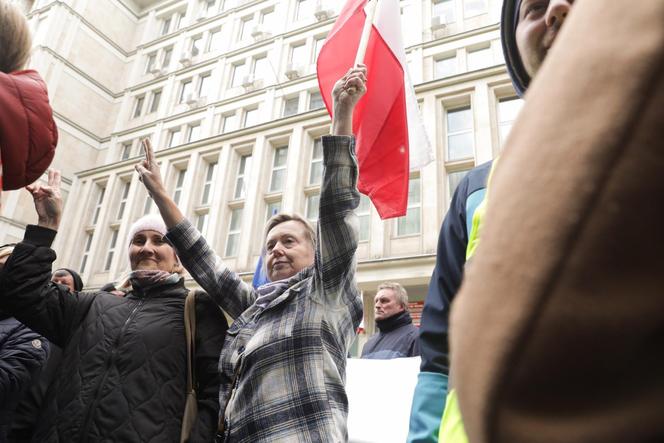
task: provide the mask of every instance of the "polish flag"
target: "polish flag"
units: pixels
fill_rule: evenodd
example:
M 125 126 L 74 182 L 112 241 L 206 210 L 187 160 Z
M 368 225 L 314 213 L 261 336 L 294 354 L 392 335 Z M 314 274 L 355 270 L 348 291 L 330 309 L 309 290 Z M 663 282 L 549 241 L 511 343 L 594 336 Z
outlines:
M 358 189 L 369 196 L 382 219 L 406 215 L 408 193 L 409 171 L 421 168 L 433 159 L 431 146 L 423 125 L 414 91 L 407 72 L 406 54 L 402 39 L 399 0 L 378 0 L 364 60 L 367 67 L 367 92 L 355 109 L 353 123 L 359 167 Z M 328 111 L 332 116 L 332 92 L 335 82 L 353 66 L 367 15 L 365 8 L 369 0 L 348 0 L 324 43 L 317 61 L 317 70 L 320 91 Z

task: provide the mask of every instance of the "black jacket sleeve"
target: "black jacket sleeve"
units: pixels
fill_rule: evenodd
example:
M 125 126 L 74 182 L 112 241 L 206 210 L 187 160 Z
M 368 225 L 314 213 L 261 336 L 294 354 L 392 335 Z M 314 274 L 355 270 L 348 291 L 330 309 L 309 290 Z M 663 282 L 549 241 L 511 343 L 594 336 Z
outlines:
M 466 198 L 468 191 L 469 179 L 466 175 L 455 190 L 449 210 L 444 219 L 440 232 L 437 250 L 437 258 L 422 313 L 420 331 L 420 354 L 422 359 L 421 371 L 449 374 L 449 354 L 448 337 L 450 304 L 460 285 L 462 277 L 468 239 L 466 229 Z
M 189 442 L 192 443 L 213 441 L 218 427 L 219 403 L 219 392 L 220 378 L 218 368 L 219 359 L 228 326 L 225 316 L 219 307 L 205 292 L 199 291 L 196 295 L 195 379 L 198 409 L 198 414 L 190 435 Z
M 63 348 L 71 335 L 74 329 L 81 321 L 92 302 L 93 298 L 92 294 L 72 293 L 64 286 L 50 282 L 52 265 L 56 255 L 50 246 L 57 232 L 30 224 L 26 230 L 24 240 L 16 246 L 0 276 L 0 308 L 8 312 L 31 329 L 46 337 L 49 341 Z
M 39 335 L 17 321 L 12 319 L 16 325 L 0 346 L 0 404 L 4 406 L 15 401 L 21 392 L 29 387 L 32 376 L 39 371 L 46 360 L 48 353 L 48 343 Z

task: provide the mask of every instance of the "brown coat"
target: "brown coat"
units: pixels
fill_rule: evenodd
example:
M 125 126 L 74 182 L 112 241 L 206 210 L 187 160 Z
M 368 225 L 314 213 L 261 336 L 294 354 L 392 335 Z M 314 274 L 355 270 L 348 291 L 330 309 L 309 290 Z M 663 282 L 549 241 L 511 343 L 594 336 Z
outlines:
M 531 86 L 523 112 L 516 123 L 493 180 L 484 230 L 477 253 L 466 269 L 466 278 L 453 308 L 451 322 L 452 370 L 470 442 L 569 442 L 592 443 L 664 441 L 664 25 L 664 0 L 584 0 L 577 2 L 543 68 Z

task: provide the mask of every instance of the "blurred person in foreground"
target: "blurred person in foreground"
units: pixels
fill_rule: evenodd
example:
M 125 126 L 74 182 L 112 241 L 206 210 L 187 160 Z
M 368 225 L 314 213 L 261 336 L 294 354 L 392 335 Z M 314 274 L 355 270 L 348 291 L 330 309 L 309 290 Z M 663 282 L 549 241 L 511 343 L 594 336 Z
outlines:
M 487 203 L 487 186 L 498 159 L 475 167 L 460 181 L 443 222 L 438 241 L 437 258 L 423 310 L 420 329 L 421 370 L 413 399 L 408 440 L 409 443 L 438 443 L 442 416 L 450 395 L 455 402 L 455 394 L 450 383 L 449 332 L 449 317 L 452 304 L 461 285 L 466 261 L 470 259 L 480 241 L 480 230 Z M 502 46 L 508 72 L 518 96 L 523 97 L 555 41 L 573 5 L 574 0 L 504 0 L 503 5 L 501 23 Z M 448 431 L 452 422 L 456 422 L 458 428 L 462 429 L 460 418 L 448 414 Z
M 530 86 L 526 103 L 514 125 L 493 178 L 479 246 L 468 268 L 451 316 L 452 375 L 469 442 L 552 443 L 646 443 L 664 441 L 664 355 L 661 351 L 664 340 L 664 258 L 658 246 L 664 244 L 662 196 L 664 192 L 663 110 L 664 106 L 664 1 L 644 0 L 638 2 L 587 0 L 576 2 L 552 48 L 543 21 L 549 16 L 535 8 L 540 2 L 523 1 L 517 26 L 517 43 L 526 43 L 536 61 L 546 56 Z M 529 54 L 522 53 L 525 72 L 533 72 Z
M 19 189 L 37 180 L 48 167 L 53 159 L 58 138 L 58 134 L 49 102 L 46 85 L 37 72 L 33 70 L 23 70 L 30 58 L 31 46 L 31 38 L 27 20 L 15 5 L 6 0 L 0 0 L 0 196 L 3 190 L 14 190 Z

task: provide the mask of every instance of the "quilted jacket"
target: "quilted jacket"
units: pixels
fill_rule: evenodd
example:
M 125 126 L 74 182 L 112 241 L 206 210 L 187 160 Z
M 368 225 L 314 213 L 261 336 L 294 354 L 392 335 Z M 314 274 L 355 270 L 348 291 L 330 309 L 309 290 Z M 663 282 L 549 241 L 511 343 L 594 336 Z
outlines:
M 187 292 L 182 279 L 178 283 L 164 284 L 152 287 L 146 291 L 136 290 L 121 298 L 105 293 L 71 293 L 64 287 L 50 282 L 50 273 L 55 254 L 49 247 L 55 235 L 54 231 L 29 225 L 23 242 L 17 245 L 0 280 L 0 306 L 63 349 L 64 355 L 61 367 L 48 391 L 33 441 L 46 442 L 179 442 L 182 415 L 184 411 L 186 382 L 186 353 L 183 312 Z M 220 310 L 206 294 L 200 294 L 197 298 L 196 378 L 198 383 L 199 415 L 194 427 L 191 441 L 211 441 L 217 423 L 219 382 L 217 364 L 227 325 Z
M 26 70 L 7 74 L 0 72 L 0 133 L 0 148 L 2 189 L 9 190 L 20 188 L 35 181 L 49 166 L 54 156 L 58 138 L 58 133 L 49 102 L 46 85 L 37 72 L 32 70 Z
M 48 353 L 48 343 L 41 337 L 14 318 L 0 311 L 0 442 L 4 442 L 12 419 L 13 412 L 22 395 L 27 389 L 34 374 L 38 372 L 45 361 Z

